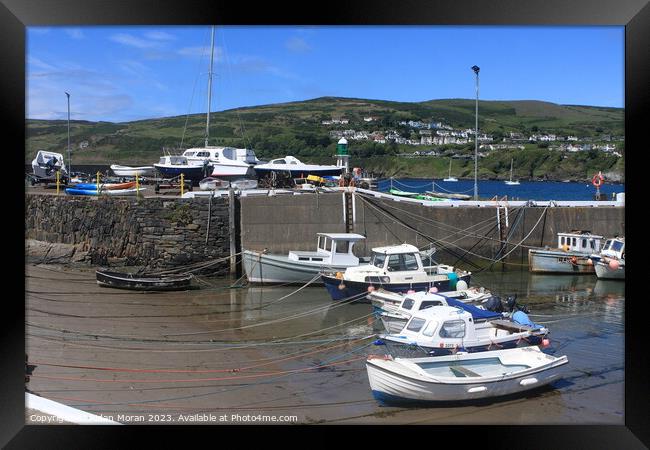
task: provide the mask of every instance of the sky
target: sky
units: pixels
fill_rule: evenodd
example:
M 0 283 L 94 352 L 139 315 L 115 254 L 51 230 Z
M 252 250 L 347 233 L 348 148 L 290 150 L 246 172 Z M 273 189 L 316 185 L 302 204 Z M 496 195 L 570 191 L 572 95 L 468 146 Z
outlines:
M 624 27 L 620 26 L 286 26 L 217 26 L 215 30 L 215 43 L 211 111 L 221 111 L 239 107 L 298 101 L 327 96 L 415 102 L 437 99 L 476 97 L 476 79 L 471 67 L 479 65 L 479 100 L 540 100 L 561 104 L 624 107 Z M 206 112 L 211 26 L 86 26 L 82 27 L 28 27 L 26 51 L 26 115 L 34 119 L 68 119 L 67 91 L 70 95 L 70 114 L 72 120 L 123 122 Z

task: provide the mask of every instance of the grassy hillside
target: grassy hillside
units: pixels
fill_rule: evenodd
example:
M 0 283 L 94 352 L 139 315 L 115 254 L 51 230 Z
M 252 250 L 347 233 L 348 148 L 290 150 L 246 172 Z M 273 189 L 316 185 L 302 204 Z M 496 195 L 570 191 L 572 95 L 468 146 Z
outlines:
M 262 159 L 291 154 L 308 161 L 332 163 L 336 140 L 329 137 L 329 131 L 334 129 L 377 130 L 400 129 L 398 122 L 407 120 L 441 121 L 456 128 L 473 128 L 475 101 L 462 99 L 434 100 L 414 103 L 346 98 L 323 97 L 306 101 L 238 108 L 211 114 L 211 145 L 228 145 L 253 148 Z M 163 148 L 180 149 L 204 145 L 205 113 L 120 123 L 71 121 L 71 146 L 76 164 L 150 164 L 158 160 Z M 510 131 L 529 133 L 533 131 L 585 137 L 607 134 L 623 136 L 623 109 L 565 105 L 536 101 L 480 101 L 479 106 L 479 128 L 483 132 L 506 136 Z M 412 160 L 394 157 L 397 152 L 432 149 L 432 145 L 403 148 L 393 145 L 350 141 L 353 163 L 366 167 L 373 166 L 383 173 L 402 172 L 416 176 L 438 175 L 440 167 L 447 167 L 448 162 Z M 27 140 L 25 162 L 30 162 L 39 149 L 65 153 L 67 146 L 67 121 L 27 120 Z M 543 151 L 525 164 L 523 160 L 532 158 L 532 153 L 523 153 L 521 164 L 514 164 L 534 176 L 552 173 L 559 167 L 567 166 L 561 173 L 592 170 L 576 159 L 557 161 L 554 152 Z M 485 166 L 485 177 L 502 174 L 502 160 L 511 158 L 504 152 Z M 338 117 L 349 118 L 349 125 L 323 126 L 321 121 Z M 592 156 L 597 165 L 614 167 L 618 164 Z M 362 121 L 364 116 L 373 116 L 379 120 L 370 123 Z M 583 167 L 576 168 L 571 165 L 581 163 Z M 535 167 L 530 169 L 523 168 L 533 163 Z M 80 148 L 82 142 L 88 146 Z

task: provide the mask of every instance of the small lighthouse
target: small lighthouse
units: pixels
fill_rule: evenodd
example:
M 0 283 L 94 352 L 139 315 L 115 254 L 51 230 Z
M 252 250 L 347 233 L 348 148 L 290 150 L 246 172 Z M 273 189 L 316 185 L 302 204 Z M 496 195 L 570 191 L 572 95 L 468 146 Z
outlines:
M 341 138 L 337 144 L 336 153 L 337 163 L 337 167 L 344 167 L 344 173 L 349 173 L 349 161 L 348 146 L 348 142 L 345 138 Z

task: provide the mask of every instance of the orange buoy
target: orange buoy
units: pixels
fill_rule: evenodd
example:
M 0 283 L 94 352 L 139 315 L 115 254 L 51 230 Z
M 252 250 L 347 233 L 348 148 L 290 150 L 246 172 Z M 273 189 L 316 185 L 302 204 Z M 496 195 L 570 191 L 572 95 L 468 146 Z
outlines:
M 620 266 L 620 265 L 619 261 L 615 259 L 611 259 L 608 265 L 611 270 L 617 270 Z

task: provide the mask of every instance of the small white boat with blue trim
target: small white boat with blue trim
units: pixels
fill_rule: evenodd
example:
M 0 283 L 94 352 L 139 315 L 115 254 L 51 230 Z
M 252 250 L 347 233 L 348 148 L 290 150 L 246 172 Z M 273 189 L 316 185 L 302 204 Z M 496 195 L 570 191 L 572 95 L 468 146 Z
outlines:
M 395 344 L 420 353 L 424 352 L 436 356 L 449 354 L 459 351 L 478 352 L 523 346 L 543 344 L 549 330 L 543 326 L 533 323 L 523 311 L 516 311 L 508 318 L 501 312 L 492 311 L 447 298 L 443 300 L 446 305 L 434 306 L 413 313 L 399 333 L 380 335 L 377 344 Z
M 394 358 L 390 356 L 369 356 L 366 362 L 366 368 L 373 396 L 382 403 L 435 402 L 451 402 L 500 397 L 524 392 L 550 384 L 561 377 L 561 367 L 569 362 L 567 356 L 556 357 L 542 352 L 537 346 L 475 353 L 467 353 L 459 352 L 453 355 L 437 357 L 409 358 Z
M 279 255 L 269 254 L 264 251 L 243 250 L 243 264 L 248 281 L 252 283 L 306 283 L 310 281 L 314 284 L 321 284 L 319 275 L 322 270 L 331 270 L 340 271 L 358 265 L 361 260 L 352 252 L 355 243 L 365 239 L 363 235 L 352 233 L 317 233 L 317 243 L 315 251 L 291 251 L 286 255 Z

